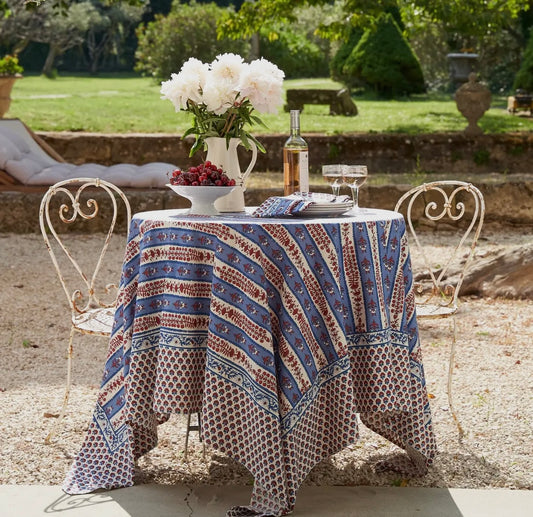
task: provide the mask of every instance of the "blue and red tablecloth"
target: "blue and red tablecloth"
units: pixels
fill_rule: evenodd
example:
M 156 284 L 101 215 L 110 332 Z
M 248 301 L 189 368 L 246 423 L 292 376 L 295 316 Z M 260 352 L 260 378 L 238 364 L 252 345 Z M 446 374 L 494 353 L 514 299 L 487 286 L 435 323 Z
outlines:
M 436 452 L 418 337 L 410 263 L 404 221 L 398 213 L 375 210 L 366 214 L 323 219 L 258 219 L 246 214 L 222 217 L 187 216 L 178 211 L 146 212 L 133 217 L 123 267 L 120 296 L 100 393 L 86 439 L 66 479 L 63 490 L 71 494 L 133 485 L 134 461 L 157 445 L 157 425 L 174 412 L 201 412 L 203 438 L 208 445 L 234 458 L 249 469 L 255 480 L 250 507 L 233 509 L 227 515 L 282 515 L 293 510 L 299 486 L 315 464 L 358 440 L 357 413 L 367 426 L 408 451 L 403 463 L 394 465 L 423 475 Z

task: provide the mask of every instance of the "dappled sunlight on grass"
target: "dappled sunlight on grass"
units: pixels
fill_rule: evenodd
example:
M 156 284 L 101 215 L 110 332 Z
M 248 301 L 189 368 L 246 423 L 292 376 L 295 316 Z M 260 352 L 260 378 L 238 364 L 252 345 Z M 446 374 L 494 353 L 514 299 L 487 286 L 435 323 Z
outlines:
M 13 90 L 11 108 L 6 117 L 18 117 L 36 131 L 80 131 L 118 133 L 174 133 L 181 134 L 193 123 L 189 113 L 176 113 L 170 102 L 160 100 L 160 82 L 132 74 L 102 74 L 96 77 L 80 74 L 73 74 L 52 79 L 29 75 L 18 81 Z M 409 134 L 462 131 L 468 123 L 457 110 L 452 94 L 433 93 L 390 100 L 381 100 L 370 94 L 353 96 L 360 113 L 354 117 L 330 116 L 328 105 L 305 105 L 301 118 L 302 134 L 319 133 L 330 135 L 352 133 L 405 133 Z M 533 116 L 513 116 L 507 113 L 505 98 L 493 96 L 493 106 L 480 121 L 479 125 L 487 132 L 495 133 L 533 130 Z M 278 114 L 268 114 L 260 116 L 266 127 L 256 126 L 251 129 L 255 135 L 289 133 L 289 114 L 281 109 Z M 284 88 L 342 88 L 341 84 L 326 78 L 322 79 L 298 79 L 285 81 Z

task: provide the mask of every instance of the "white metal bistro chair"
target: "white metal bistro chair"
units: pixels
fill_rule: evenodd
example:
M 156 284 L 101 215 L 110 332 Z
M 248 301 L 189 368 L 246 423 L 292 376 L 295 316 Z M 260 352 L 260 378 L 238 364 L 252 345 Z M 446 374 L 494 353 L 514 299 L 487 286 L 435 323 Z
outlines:
M 459 181 L 436 181 L 418 186 L 405 193 L 396 204 L 395 210 L 403 214 L 411 237 L 410 246 L 421 258 L 424 270 L 421 274 L 415 275 L 416 310 L 418 319 L 452 317 L 453 335 L 449 358 L 447 386 L 449 407 L 461 437 L 465 435 L 453 405 L 452 382 L 457 334 L 455 315 L 458 309 L 459 294 L 466 272 L 474 257 L 474 251 L 482 228 L 485 211 L 484 199 L 480 190 L 470 183 Z M 439 255 L 438 264 L 431 264 L 420 236 L 424 233 L 420 230 L 424 222 L 438 228 L 440 223 L 445 224 L 454 231 L 456 238 L 454 246 L 445 247 Z
M 128 200 L 122 191 L 114 185 L 98 178 L 76 178 L 59 182 L 50 187 L 42 199 L 39 216 L 41 232 L 69 304 L 71 312 L 71 327 L 67 353 L 67 378 L 63 402 L 58 418 L 44 441 L 49 444 L 66 412 L 72 379 L 73 338 L 75 333 L 88 334 L 100 336 L 109 336 L 112 329 L 118 284 L 107 284 L 100 294 L 97 282 L 118 217 L 125 211 L 126 229 L 131 219 L 131 208 Z M 66 226 L 91 221 L 99 220 L 99 224 L 104 223 L 103 227 L 99 226 L 98 230 L 105 230 L 102 249 L 94 251 L 99 254 L 92 274 L 87 275 L 82 269 L 72 253 L 71 247 L 65 244 L 65 233 L 57 231 Z M 62 250 L 75 271 L 77 288 L 73 291 L 69 289 L 55 250 Z M 112 210 L 106 212 L 100 199 L 106 202 L 106 208 L 109 200 Z M 125 210 L 119 210 L 119 201 L 122 201 Z M 50 237 L 56 241 L 53 246 Z M 114 297 L 110 294 L 114 290 Z

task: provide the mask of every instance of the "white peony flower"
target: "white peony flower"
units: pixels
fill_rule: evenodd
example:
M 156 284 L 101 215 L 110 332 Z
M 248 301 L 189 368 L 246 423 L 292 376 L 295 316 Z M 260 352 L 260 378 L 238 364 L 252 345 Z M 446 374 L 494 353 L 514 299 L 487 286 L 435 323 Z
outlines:
M 187 101 L 190 100 L 196 103 L 202 103 L 202 97 L 201 92 L 204 85 L 209 68 L 209 66 L 194 58 L 190 58 L 183 66 L 178 74 L 173 73 L 170 80 L 161 83 L 161 89 L 162 99 L 169 99 L 173 104 L 176 111 L 187 109 Z
M 206 77 L 209 70 L 209 65 L 203 63 L 199 60 L 195 58 L 190 58 L 183 64 L 180 72 L 185 76 L 189 76 L 194 77 L 197 81 L 200 88 L 202 88 L 205 83 Z
M 189 97 L 189 89 L 180 78 L 178 74 L 173 73 L 170 80 L 162 82 L 160 91 L 161 95 L 161 99 L 167 99 L 171 101 L 174 106 L 176 111 L 186 108 L 186 104 Z
M 282 102 L 283 93 L 282 88 L 284 73 L 275 65 L 264 59 L 256 60 L 249 64 L 245 63 L 241 56 L 231 53 L 219 54 L 210 64 L 205 64 L 195 58 L 191 58 L 184 63 L 179 73 L 171 75 L 171 79 L 161 83 L 161 98 L 170 100 L 175 107 L 176 111 L 183 110 L 193 114 L 194 118 L 193 126 L 187 130 L 185 134 L 196 133 L 196 140 L 190 152 L 195 152 L 203 146 L 206 136 L 216 135 L 220 137 L 241 138 L 246 147 L 249 140 L 253 141 L 262 152 L 266 152 L 261 143 L 250 134 L 246 126 L 261 122 L 257 119 L 249 119 L 253 110 L 264 113 L 275 113 Z
M 218 57 L 211 63 L 210 68 L 213 81 L 223 81 L 232 85 L 238 85 L 241 74 L 248 66 L 244 61 L 242 57 L 238 55 L 230 53 L 227 53 L 216 56 Z
M 284 72 L 280 69 L 274 64 L 263 58 L 254 60 L 249 65 L 258 71 L 262 72 L 267 75 L 271 75 L 273 79 L 281 83 L 285 76 Z
M 243 97 L 247 97 L 258 112 L 265 113 L 276 113 L 279 106 L 283 103 L 282 94 L 282 88 L 284 73 L 275 65 L 262 58 L 253 61 L 243 73 L 241 77 L 238 89 Z
M 225 81 L 215 81 L 209 75 L 204 87 L 202 100 L 208 111 L 212 112 L 217 115 L 220 115 L 224 113 L 233 105 L 237 93 L 232 84 Z

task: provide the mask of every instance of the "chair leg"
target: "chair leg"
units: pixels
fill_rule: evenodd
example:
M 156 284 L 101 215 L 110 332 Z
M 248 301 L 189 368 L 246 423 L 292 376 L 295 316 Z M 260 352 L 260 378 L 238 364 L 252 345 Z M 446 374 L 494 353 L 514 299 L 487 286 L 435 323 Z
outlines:
M 191 413 L 187 414 L 187 426 L 185 440 L 185 454 L 184 456 L 186 460 L 188 456 L 188 451 L 189 435 L 191 428 Z
M 197 425 L 191 425 L 191 419 L 192 415 L 190 412 L 187 416 L 187 427 L 185 441 L 185 454 L 184 456 L 186 460 L 188 456 L 188 451 L 189 435 L 191 431 L 198 431 L 200 441 L 203 443 L 202 437 L 201 426 L 200 413 L 196 413 L 197 421 Z M 203 454 L 205 460 L 205 444 L 203 445 Z
M 460 440 L 464 435 L 464 431 L 460 423 L 454 408 L 452 394 L 452 381 L 454 366 L 455 359 L 456 339 L 456 324 L 455 317 L 452 317 L 453 330 L 453 334 L 451 346 L 448 373 L 447 385 L 449 408 L 455 423 L 458 429 Z
M 55 435 L 65 415 L 69 397 L 72 377 L 72 368 L 73 346 L 73 340 L 75 331 L 74 327 L 71 327 L 67 355 L 67 377 L 65 391 L 64 395 L 63 402 L 60 412 L 48 435 L 45 440 L 45 444 L 50 444 L 52 439 Z

